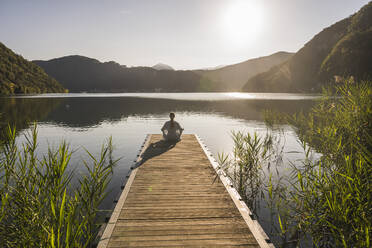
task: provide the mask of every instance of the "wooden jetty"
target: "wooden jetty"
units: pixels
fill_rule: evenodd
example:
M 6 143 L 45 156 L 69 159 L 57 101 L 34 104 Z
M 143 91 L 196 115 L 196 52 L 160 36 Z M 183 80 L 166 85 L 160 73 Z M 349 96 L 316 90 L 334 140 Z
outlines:
M 199 137 L 191 134 L 183 135 L 181 141 L 175 144 L 165 143 L 160 134 L 148 135 L 119 200 L 105 228 L 98 245 L 99 248 L 114 247 L 233 247 L 237 246 L 246 247 L 274 247 L 256 220 L 252 220 L 250 211 L 230 182 L 218 169 L 218 165 Z

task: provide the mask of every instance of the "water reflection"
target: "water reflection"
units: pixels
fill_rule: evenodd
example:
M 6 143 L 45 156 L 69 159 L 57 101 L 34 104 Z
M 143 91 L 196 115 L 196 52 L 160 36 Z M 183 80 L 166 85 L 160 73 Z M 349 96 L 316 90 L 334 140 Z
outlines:
M 67 93 L 69 94 L 61 93 L 57 93 L 37 95 L 24 95 L 16 96 L 16 98 L 101 98 L 118 97 L 122 98 L 131 97 L 141 98 L 164 99 L 178 100 L 197 101 L 217 101 L 243 99 L 266 100 L 308 100 L 315 99 L 320 96 L 316 94 L 305 94 L 283 93 L 257 93 L 235 92 L 221 92 L 219 93 Z
M 34 121 L 41 121 L 71 127 L 78 127 L 82 128 L 91 127 L 98 125 L 104 121 L 113 122 L 119 121 L 130 116 L 135 116 L 162 115 L 171 111 L 176 112 L 213 113 L 229 117 L 250 120 L 263 121 L 262 111 L 266 109 L 271 109 L 286 113 L 294 113 L 301 110 L 307 110 L 312 104 L 313 100 L 249 100 L 191 101 L 181 100 L 123 97 L 118 98 L 106 97 L 98 98 L 0 98 L 1 127 L 4 128 L 7 123 L 11 123 L 22 129 L 27 127 L 27 122 Z
M 56 109 L 60 105 L 63 100 L 58 98 L 40 99 L 14 98 L 0 98 L 0 140 L 5 139 L 5 134 L 8 124 L 17 128 L 17 130 L 21 130 L 28 127 L 29 123 L 45 119 L 51 111 Z
M 175 112 L 217 113 L 225 116 L 249 120 L 262 120 L 262 112 L 266 109 L 272 109 L 287 113 L 293 113 L 300 110 L 306 110 L 310 106 L 312 101 L 308 100 L 294 102 L 289 100 L 262 100 L 258 101 L 252 100 L 216 101 L 193 101 L 160 99 L 137 98 L 70 98 L 64 100 L 62 104 L 55 109 L 45 120 L 51 122 L 59 123 L 64 125 L 76 127 L 85 127 L 97 125 L 103 121 L 107 121 L 114 122 L 130 116 L 163 115 L 164 113 Z

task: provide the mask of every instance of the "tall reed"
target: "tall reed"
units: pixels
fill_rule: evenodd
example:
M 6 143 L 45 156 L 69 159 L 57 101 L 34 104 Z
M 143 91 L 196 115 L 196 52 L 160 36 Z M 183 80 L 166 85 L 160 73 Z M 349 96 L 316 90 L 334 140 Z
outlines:
M 69 184 L 73 176 L 73 169 L 70 164 L 71 152 L 68 145 L 62 141 L 57 149 L 49 148 L 47 154 L 38 157 L 37 146 L 37 128 L 35 123 L 30 133 L 26 135 L 26 141 L 20 145 L 16 143 L 16 130 L 9 127 L 7 142 L 1 147 L 0 156 L 0 193 L 1 197 L 0 220 L 0 243 L 2 247 L 94 247 L 99 226 L 97 221 L 100 213 L 98 207 L 105 196 L 107 187 L 115 162 L 110 157 L 112 150 L 111 138 L 102 147 L 100 156 L 96 158 L 88 152 L 91 161 L 84 163 L 88 173 L 80 178 L 78 188 L 71 188 Z
M 249 133 L 237 132 L 232 131 L 232 138 L 234 142 L 234 146 L 232 154 L 230 156 L 223 153 L 218 155 L 218 160 L 221 168 L 223 168 L 227 176 L 231 179 L 242 198 L 253 211 L 255 212 L 256 205 L 260 195 L 262 194 L 264 187 L 263 188 L 266 175 L 263 169 L 269 167 L 271 163 L 278 163 L 282 156 L 274 148 L 277 144 L 276 140 L 272 134 L 267 132 L 263 138 L 255 132 L 252 136 Z
M 372 145 L 372 82 L 361 82 L 357 84 L 350 79 L 342 84 L 324 91 L 322 100 L 312 110 L 308 115 L 296 115 L 288 118 L 289 123 L 296 127 L 299 139 L 303 144 L 307 144 L 322 154 L 320 160 L 303 167 L 295 167 L 294 171 L 297 175 L 290 199 L 293 204 L 298 223 L 298 228 L 311 235 L 315 245 L 325 247 L 370 247 L 370 236 L 372 224 L 372 155 L 371 151 Z
M 291 162 L 288 166 L 293 169 L 284 181 L 273 182 L 269 174 L 268 184 L 263 183 L 264 160 L 270 161 L 270 157 L 261 156 L 265 142 L 255 136 L 238 134 L 233 136 L 235 148 L 233 161 L 221 156 L 220 162 L 227 172 L 233 172 L 231 177 L 242 196 L 249 196 L 257 200 L 257 187 L 262 193 L 265 189 L 267 193 L 267 205 L 271 210 L 271 215 L 276 219 L 275 223 L 280 227 L 275 236 L 281 237 L 282 242 L 277 242 L 276 246 L 285 247 L 290 244 L 295 247 L 307 241 L 312 241 L 306 246 L 327 247 L 371 247 L 372 209 L 372 102 L 372 82 L 364 82 L 356 83 L 350 79 L 341 84 L 324 90 L 322 99 L 307 114 L 301 113 L 290 116 L 283 114 L 275 113 L 268 114 L 266 124 L 272 128 L 279 124 L 290 124 L 295 130 L 299 141 L 303 148 L 303 157 L 302 161 Z M 321 155 L 318 160 L 311 156 L 315 152 Z M 252 198 L 245 197 L 246 203 L 251 204 Z

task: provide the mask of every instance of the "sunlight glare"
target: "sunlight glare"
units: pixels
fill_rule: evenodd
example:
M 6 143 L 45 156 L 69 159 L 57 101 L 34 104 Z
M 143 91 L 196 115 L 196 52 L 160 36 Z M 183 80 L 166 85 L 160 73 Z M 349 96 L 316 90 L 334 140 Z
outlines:
M 222 20 L 223 30 L 230 42 L 236 45 L 241 44 L 246 44 L 251 42 L 256 39 L 262 28 L 262 12 L 259 5 L 258 5 L 253 1 L 248 0 L 244 1 L 240 0 L 238 1 L 231 1 L 229 5 L 224 12 Z

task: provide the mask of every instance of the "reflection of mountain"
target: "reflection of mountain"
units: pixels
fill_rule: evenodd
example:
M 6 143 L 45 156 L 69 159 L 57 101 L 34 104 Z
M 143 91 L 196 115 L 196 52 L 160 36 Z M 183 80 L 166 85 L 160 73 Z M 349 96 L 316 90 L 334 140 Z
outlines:
M 4 132 L 6 132 L 7 126 L 9 124 L 16 127 L 17 131 L 20 131 L 28 127 L 31 122 L 44 120 L 47 115 L 60 104 L 64 100 L 56 98 L 44 98 L 40 99 L 32 98 L 0 98 L 0 140 L 4 139 Z
M 222 101 L 191 101 L 177 100 L 123 97 L 121 98 L 68 98 L 43 120 L 72 127 L 88 127 L 96 125 L 103 121 L 107 121 L 114 122 L 130 116 L 143 115 L 149 115 L 154 116 L 159 115 L 166 116 L 170 111 L 179 112 L 196 112 L 207 115 L 211 113 L 215 113 L 229 117 L 240 118 L 248 120 L 262 120 L 262 112 L 266 109 L 272 109 L 283 112 L 289 113 L 293 113 L 302 109 L 306 110 L 312 105 L 313 101 L 270 100 L 244 100 Z

